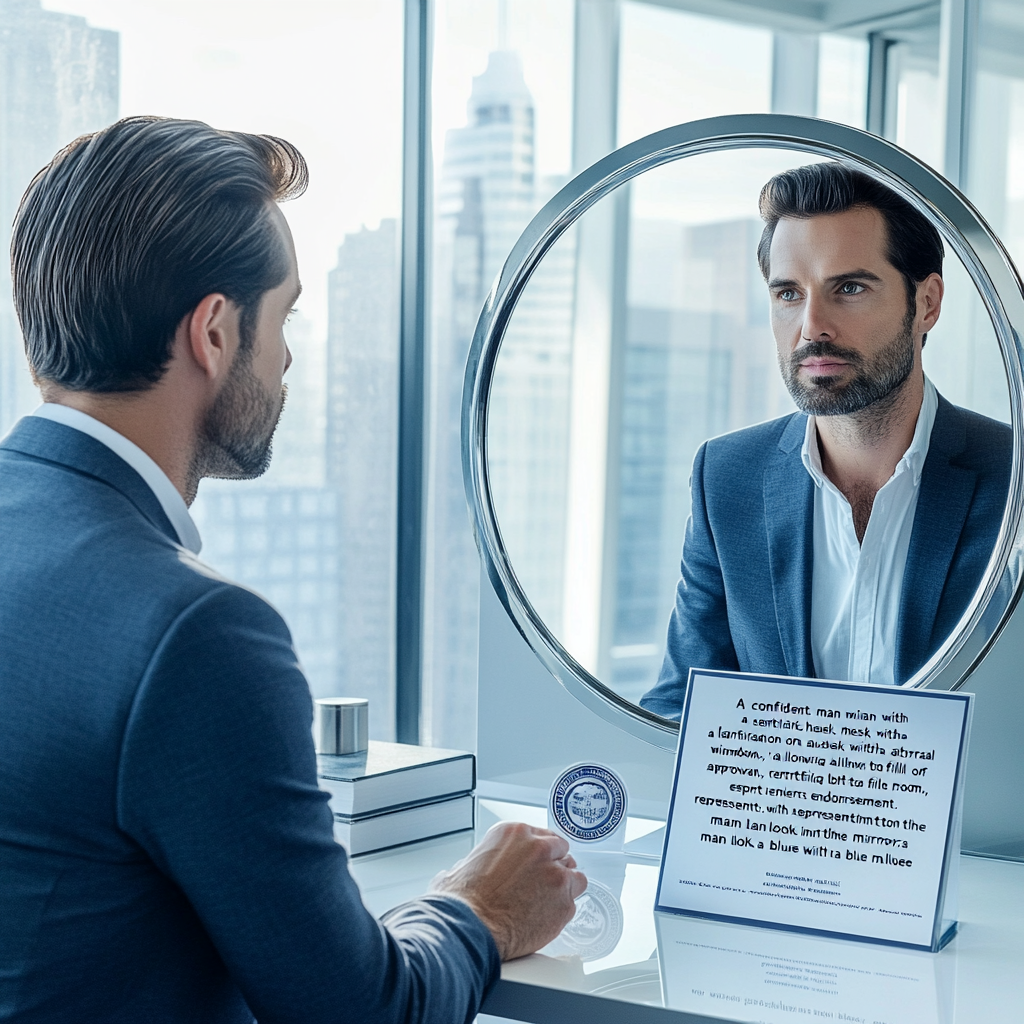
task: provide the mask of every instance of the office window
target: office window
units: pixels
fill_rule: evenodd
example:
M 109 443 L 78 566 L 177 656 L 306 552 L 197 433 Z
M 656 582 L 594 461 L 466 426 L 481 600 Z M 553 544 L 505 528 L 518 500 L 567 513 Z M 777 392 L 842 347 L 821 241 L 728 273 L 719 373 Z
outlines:
M 674 124 L 723 114 L 771 111 L 773 38 L 769 29 L 672 10 L 650 4 L 627 2 L 622 5 L 619 86 L 618 138 L 620 145 Z
M 371 698 L 371 735 L 390 739 L 394 733 L 393 634 L 397 386 L 398 220 L 401 213 L 403 21 L 402 0 L 294 0 L 286 5 L 262 0 L 2 0 L 0 61 L 7 85 L 0 95 L 5 133 L 0 150 L 0 242 L 6 252 L 13 209 L 32 175 L 60 146 L 125 114 L 150 113 L 203 120 L 219 127 L 279 135 L 295 143 L 310 162 L 311 180 L 307 195 L 283 207 L 294 234 L 304 291 L 286 331 L 295 361 L 287 376 L 289 396 L 275 441 L 275 462 L 265 478 L 247 483 L 204 481 L 192 510 L 204 540 L 203 557 L 216 569 L 266 595 L 287 619 L 315 695 L 356 694 Z M 5 284 L 0 296 L 0 429 L 38 402 L 30 384 Z M 315 553 L 314 559 L 295 559 L 299 551 Z
M 979 4 L 978 51 L 969 122 L 967 191 L 1004 242 L 1018 266 L 1024 265 L 1024 51 L 1016 44 L 1024 27 L 1024 5 L 983 1 Z
M 295 142 L 311 161 L 311 191 L 285 209 L 294 230 L 305 291 L 287 331 L 295 357 L 272 470 L 259 482 L 204 482 L 194 509 L 210 564 L 269 596 L 289 621 L 315 694 L 367 694 L 373 736 L 393 736 L 395 470 L 403 48 L 402 0 L 298 0 L 286 6 L 262 0 L 1 0 L 0 62 L 7 87 L 0 95 L 0 242 L 6 247 L 15 204 L 32 174 L 66 141 L 126 113 L 155 112 L 281 135 Z M 794 32 L 787 4 L 759 4 L 758 24 L 629 0 L 618 7 L 609 107 L 596 111 L 580 153 L 574 154 L 574 102 L 592 103 L 592 95 L 575 96 L 574 68 L 594 55 L 576 52 L 578 11 L 613 8 L 567 0 L 436 0 L 434 26 L 432 115 L 435 203 L 430 263 L 429 410 L 424 647 L 423 738 L 468 747 L 474 736 L 479 564 L 465 504 L 458 448 L 464 358 L 483 299 L 508 251 L 536 209 L 575 171 L 611 148 L 680 121 L 734 112 L 783 111 L 865 125 L 869 31 L 887 43 L 884 133 L 940 169 L 944 113 L 939 78 L 939 4 L 883 5 L 870 25 L 851 29 L 844 19 Z M 755 212 L 728 199 L 739 179 L 719 170 L 699 178 L 700 209 L 667 203 L 668 171 L 624 190 L 617 238 L 621 415 L 602 451 L 621 483 L 614 536 L 602 536 L 597 574 L 600 604 L 593 664 L 628 693 L 658 659 L 677 538 L 685 511 L 689 451 L 700 437 L 781 413 L 787 402 L 760 347 L 766 326 L 757 268 L 744 261 L 759 228 Z M 566 610 L 576 606 L 567 540 L 574 459 L 571 411 L 580 398 L 580 280 L 595 249 L 566 234 L 531 283 L 508 334 L 492 403 L 495 426 L 491 450 L 493 485 L 506 496 L 502 526 L 539 611 L 557 631 L 570 629 Z M 1020 5 L 980 0 L 965 187 L 1018 259 L 1024 259 L 1024 68 L 1014 47 L 1022 27 Z M 925 356 L 928 371 L 948 397 L 998 416 L 1008 416 L 1001 366 L 985 318 L 954 260 L 948 261 L 951 299 Z M 0 293 L 0 430 L 37 402 L 24 362 L 3 266 Z M 668 459 L 665 431 L 675 431 L 686 457 Z M 753 157 L 744 170 L 748 184 L 761 174 Z
M 463 487 L 460 448 L 460 415 L 464 367 L 472 333 L 486 294 L 517 237 L 541 205 L 569 176 L 570 164 L 574 7 L 572 0 L 439 0 L 435 9 L 433 128 L 435 206 L 433 252 L 433 310 L 430 339 L 430 436 L 425 601 L 423 735 L 436 743 L 467 747 L 475 744 L 479 565 Z M 549 327 L 535 321 L 535 348 L 543 348 Z M 572 300 L 567 283 L 553 305 Z
M 579 145 L 588 162 L 617 145 L 680 121 L 726 113 L 772 109 L 775 40 L 771 30 L 637 3 L 623 3 L 616 26 L 618 59 L 603 67 L 600 55 L 575 51 L 578 38 L 594 38 L 573 25 L 574 3 L 546 4 L 512 0 L 506 3 L 439 3 L 436 16 L 434 66 L 435 239 L 433 252 L 432 423 L 425 628 L 424 732 L 439 742 L 469 744 L 473 735 L 479 562 L 468 524 L 458 446 L 462 375 L 468 346 L 484 297 L 503 260 L 530 217 L 565 179 L 578 156 L 569 151 L 574 131 L 591 135 Z M 574 375 L 590 357 L 573 346 L 589 333 L 579 320 L 578 281 L 591 275 L 585 248 L 571 231 L 548 255 L 520 303 L 505 341 L 492 396 L 489 463 L 503 537 L 537 610 L 557 632 L 572 625 L 565 609 L 577 607 L 577 591 L 586 591 L 588 575 L 574 573 L 567 547 L 574 462 L 571 411 L 587 402 Z M 595 62 L 613 79 L 611 108 L 596 110 L 585 128 L 573 124 L 573 64 Z M 697 353 L 708 365 L 702 379 L 716 384 L 709 402 L 718 415 L 733 376 L 726 360 Z M 637 416 L 643 417 L 645 374 L 643 357 L 626 371 Z M 591 111 L 593 95 L 575 97 Z M 807 85 L 813 105 L 817 72 Z M 615 641 L 616 650 L 638 645 Z
M 819 57 L 816 116 L 861 129 L 866 127 L 866 111 L 868 60 L 868 46 L 866 38 L 825 33 L 818 38 Z
M 974 76 L 968 87 L 969 107 L 966 118 L 964 176 L 960 185 L 1007 247 L 1019 269 L 1024 259 L 1024 60 L 1017 42 L 1024 27 L 1024 7 L 1019 4 L 995 3 L 985 0 L 978 5 Z M 945 303 L 935 353 L 925 352 L 925 366 L 942 392 L 953 401 L 1007 422 L 1010 418 L 1007 386 L 1001 356 L 987 315 L 976 293 L 965 280 L 966 274 L 955 259 L 948 258 L 947 284 L 960 284 L 960 294 Z
M 939 12 L 937 8 L 925 11 L 919 24 L 893 31 L 891 44 L 888 49 L 886 79 L 887 103 L 885 135 L 933 167 L 942 169 L 943 109 L 940 88 L 939 45 Z

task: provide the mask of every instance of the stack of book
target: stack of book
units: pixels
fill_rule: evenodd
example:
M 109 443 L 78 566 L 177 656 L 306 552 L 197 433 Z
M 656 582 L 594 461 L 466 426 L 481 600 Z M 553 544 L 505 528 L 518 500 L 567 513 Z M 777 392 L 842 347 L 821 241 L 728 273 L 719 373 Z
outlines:
M 336 840 L 346 847 L 351 857 L 472 828 L 474 824 L 475 756 L 467 752 L 370 740 L 367 751 L 345 755 L 319 754 L 317 760 L 320 787 L 329 792 Z

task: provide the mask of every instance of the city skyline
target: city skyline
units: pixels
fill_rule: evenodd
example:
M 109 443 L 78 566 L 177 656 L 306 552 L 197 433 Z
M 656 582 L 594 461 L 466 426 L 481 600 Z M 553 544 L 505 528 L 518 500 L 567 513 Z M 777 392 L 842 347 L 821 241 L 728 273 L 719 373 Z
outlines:
M 0 90 L 0 252 L 9 253 L 12 223 L 23 192 L 37 171 L 64 145 L 77 136 L 104 126 L 118 117 L 119 43 L 117 33 L 92 27 L 83 17 L 44 10 L 38 0 L 0 0 L 0 79 L 6 87 Z M 5 258 L 0 269 L 0 432 L 6 432 L 16 419 L 40 403 L 27 369 L 20 332 L 13 307 L 9 261 Z
M 276 459 L 265 478 L 244 483 L 205 481 L 192 511 L 206 540 L 204 555 L 218 570 L 265 595 L 286 616 L 315 694 L 350 693 L 372 697 L 374 734 L 390 736 L 393 704 L 395 463 L 397 387 L 399 231 L 396 219 L 384 217 L 377 226 L 345 232 L 326 280 L 328 315 L 325 333 L 300 309 L 286 330 L 298 357 L 288 377 L 290 395 L 275 441 Z M 537 174 L 535 105 L 517 53 L 496 49 L 471 84 L 464 125 L 447 132 L 438 185 L 435 224 L 431 421 L 433 426 L 428 524 L 425 732 L 436 742 L 472 747 L 474 739 L 479 569 L 462 483 L 460 427 L 462 380 L 468 345 L 487 289 L 526 223 L 566 178 Z M 507 333 L 492 396 L 491 474 L 503 533 L 536 608 L 557 632 L 564 613 L 565 553 L 575 290 L 576 233 L 570 230 L 554 247 L 529 284 Z M 692 425 L 672 420 L 680 437 L 703 436 L 732 424 L 726 406 L 739 407 L 726 361 L 708 347 L 722 331 L 709 321 L 664 316 L 630 297 L 621 450 L 633 454 L 622 463 L 621 530 L 609 584 L 617 589 L 615 623 L 601 644 L 620 653 L 651 645 L 658 604 L 676 559 L 665 507 L 679 504 L 684 462 L 642 440 L 656 383 L 662 406 L 680 391 L 679 372 L 691 379 Z M 673 253 L 689 244 L 651 221 L 635 221 L 629 252 L 651 251 L 636 288 L 673 265 Z M 696 332 L 711 338 L 680 361 L 678 338 Z M 651 473 L 662 476 L 657 493 L 646 493 Z M 692 401 L 705 383 L 712 386 L 704 403 Z M 503 418 L 515 428 L 501 433 Z
M 462 476 L 461 443 L 462 382 L 470 341 L 486 292 L 515 241 L 536 209 L 534 109 L 518 57 L 507 50 L 489 53 L 486 70 L 473 78 L 464 127 L 451 129 L 446 136 L 435 214 L 431 383 L 431 467 L 427 522 L 429 535 L 426 571 L 425 683 L 427 728 L 434 741 L 456 745 L 476 741 L 477 622 L 479 594 L 479 558 L 471 529 Z

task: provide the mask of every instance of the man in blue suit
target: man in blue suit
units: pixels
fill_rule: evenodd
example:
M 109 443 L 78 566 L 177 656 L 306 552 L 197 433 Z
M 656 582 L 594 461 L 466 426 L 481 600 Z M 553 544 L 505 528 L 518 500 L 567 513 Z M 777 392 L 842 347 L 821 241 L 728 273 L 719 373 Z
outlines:
M 1010 476 L 1012 433 L 1007 425 L 952 405 L 939 395 L 922 370 L 922 348 L 941 311 L 943 248 L 937 230 L 905 200 L 868 176 L 836 163 L 820 163 L 779 174 L 763 188 L 760 206 L 765 225 L 757 256 L 770 293 L 772 323 L 782 375 L 800 412 L 710 440 L 697 451 L 691 478 L 692 502 L 666 653 L 658 682 L 641 700 L 642 707 L 678 719 L 690 667 L 900 684 L 917 672 L 950 634 L 980 585 L 1001 525 Z
M 312 701 L 284 622 L 262 598 L 220 577 L 196 557 L 200 541 L 186 508 L 203 476 L 251 478 L 266 469 L 290 358 L 282 327 L 300 290 L 293 246 L 277 202 L 302 192 L 307 174 L 300 154 L 280 139 L 214 130 L 197 122 L 132 117 L 71 145 L 36 177 L 19 209 L 11 248 L 15 299 L 32 370 L 46 403 L 0 443 L 0 1020 L 23 1022 L 205 1022 L 470 1021 L 503 959 L 530 953 L 559 933 L 585 884 L 562 838 L 521 824 L 496 828 L 468 858 L 435 880 L 433 892 L 376 920 L 366 911 L 333 834 L 327 795 L 318 789 L 311 733 Z

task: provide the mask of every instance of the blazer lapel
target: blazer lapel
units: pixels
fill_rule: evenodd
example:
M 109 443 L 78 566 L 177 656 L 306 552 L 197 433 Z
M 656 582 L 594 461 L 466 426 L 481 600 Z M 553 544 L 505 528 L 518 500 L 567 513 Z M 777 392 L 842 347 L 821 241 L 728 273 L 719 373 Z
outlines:
M 806 415 L 793 415 L 764 471 L 763 486 L 768 552 L 776 617 L 782 649 L 788 673 L 794 676 L 810 676 L 814 674 L 810 642 L 810 620 L 813 553 L 813 483 L 799 456 L 806 428 Z
M 132 467 L 104 444 L 79 430 L 41 417 L 27 416 L 19 420 L 0 444 L 0 448 L 65 466 L 73 470 L 99 479 L 123 494 L 148 521 L 177 545 L 179 541 L 177 533 L 150 487 Z
M 970 508 L 976 485 L 977 472 L 954 463 L 966 444 L 966 431 L 957 411 L 940 396 L 922 477 L 901 591 L 899 617 L 897 627 L 894 671 L 897 683 L 904 681 L 932 654 L 932 634 L 947 576 Z

